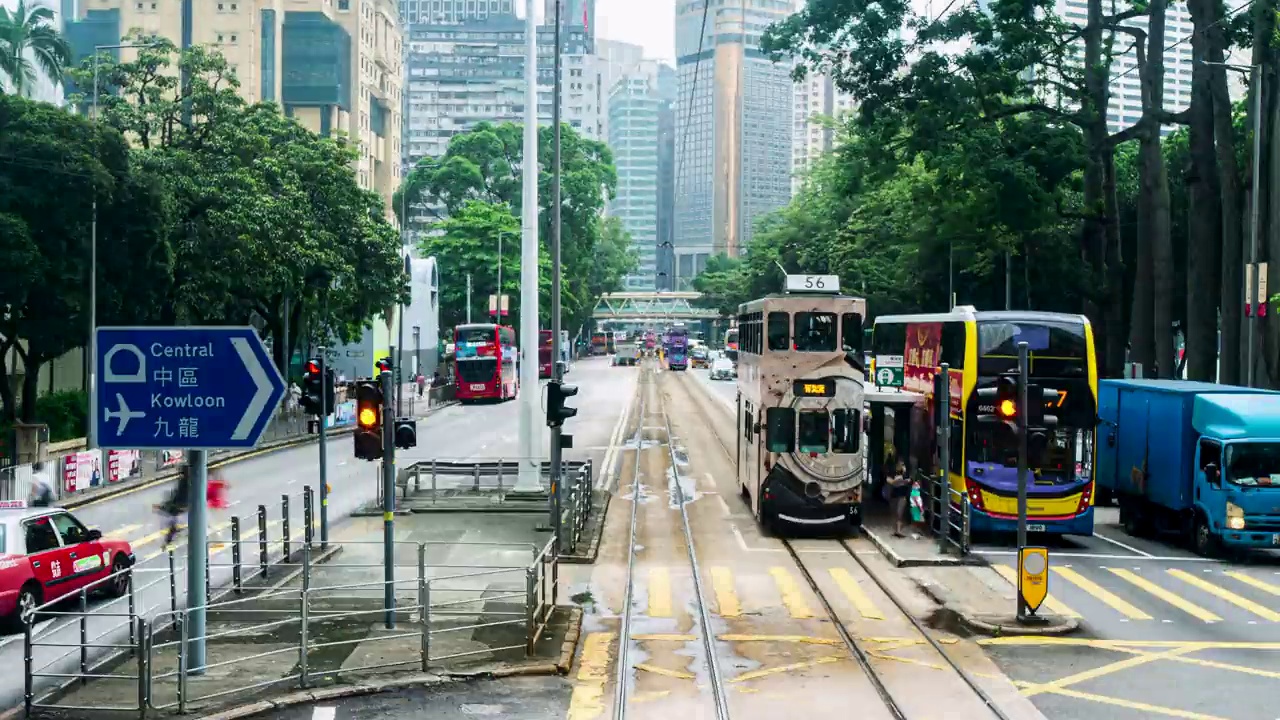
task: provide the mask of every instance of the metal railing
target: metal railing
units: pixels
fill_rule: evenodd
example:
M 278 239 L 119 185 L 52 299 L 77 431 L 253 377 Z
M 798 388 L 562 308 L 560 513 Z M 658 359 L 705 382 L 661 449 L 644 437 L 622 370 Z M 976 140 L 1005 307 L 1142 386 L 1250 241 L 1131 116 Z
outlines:
M 515 488 L 518 477 L 520 458 L 500 458 L 492 461 L 437 459 L 415 462 L 402 469 L 397 478 L 397 487 L 405 498 L 426 496 L 432 505 L 469 500 L 485 495 L 500 505 L 506 503 Z M 561 470 L 562 484 L 562 551 L 574 552 L 586 529 L 593 505 L 594 465 L 592 460 L 562 460 Z M 538 458 L 543 479 L 550 475 L 550 463 Z M 377 500 L 381 503 L 381 489 Z
M 962 558 L 970 554 L 971 509 L 970 500 L 966 493 L 955 489 L 944 475 L 932 476 L 918 471 L 917 480 L 922 490 L 923 500 L 926 504 L 927 526 L 934 537 L 946 537 L 947 541 L 957 549 L 958 553 Z

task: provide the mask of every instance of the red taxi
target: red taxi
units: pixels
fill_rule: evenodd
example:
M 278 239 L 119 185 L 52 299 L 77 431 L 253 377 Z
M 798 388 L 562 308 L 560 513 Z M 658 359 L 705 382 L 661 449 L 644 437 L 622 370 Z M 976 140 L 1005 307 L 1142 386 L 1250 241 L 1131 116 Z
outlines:
M 40 605 L 74 594 L 98 581 L 118 573 L 112 580 L 93 585 L 89 592 L 99 591 L 118 598 L 128 591 L 130 574 L 122 572 L 134 564 L 135 558 L 128 541 L 104 539 L 100 530 L 88 528 L 67 511 L 59 508 L 29 508 L 21 501 L 0 502 L 0 616 L 11 628 L 20 628 L 24 618 Z

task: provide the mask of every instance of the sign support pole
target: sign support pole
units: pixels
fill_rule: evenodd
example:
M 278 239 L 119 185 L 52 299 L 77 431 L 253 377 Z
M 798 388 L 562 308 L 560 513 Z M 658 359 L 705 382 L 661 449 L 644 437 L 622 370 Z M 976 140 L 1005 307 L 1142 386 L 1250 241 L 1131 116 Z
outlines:
M 394 537 L 395 483 L 395 460 L 392 373 L 388 371 L 382 371 L 380 379 L 383 395 L 382 427 L 383 441 L 383 452 L 382 469 L 384 524 L 384 594 L 385 628 L 395 629 L 395 609 L 396 605 L 395 592 Z
M 207 451 L 203 449 L 189 449 L 188 526 L 188 571 L 187 575 L 188 637 L 186 669 L 188 675 L 204 675 L 206 662 L 206 612 L 207 512 Z
M 320 513 L 320 531 L 321 547 L 327 549 L 328 537 L 328 517 L 327 448 L 327 415 L 334 409 L 328 407 L 328 391 L 330 387 L 327 364 L 326 351 L 325 346 L 319 346 L 319 366 L 321 381 L 320 413 L 318 418 L 319 478 Z
M 950 534 L 950 408 L 950 387 L 949 364 L 943 363 L 940 368 L 937 399 L 939 406 L 939 418 L 938 439 L 939 443 L 940 475 L 938 486 L 940 495 L 937 499 L 939 504 L 940 524 L 938 537 L 939 551 L 943 554 L 947 554 Z
M 1028 344 L 1021 341 L 1018 345 L 1018 368 L 1017 391 L 1018 396 L 1017 429 L 1018 456 L 1017 499 L 1018 520 L 1017 525 L 1017 542 L 1020 554 L 1027 545 L 1028 461 L 1027 438 L 1028 380 L 1029 367 L 1028 354 Z M 1016 616 L 1020 622 L 1027 620 L 1028 609 L 1021 592 L 1018 592 Z

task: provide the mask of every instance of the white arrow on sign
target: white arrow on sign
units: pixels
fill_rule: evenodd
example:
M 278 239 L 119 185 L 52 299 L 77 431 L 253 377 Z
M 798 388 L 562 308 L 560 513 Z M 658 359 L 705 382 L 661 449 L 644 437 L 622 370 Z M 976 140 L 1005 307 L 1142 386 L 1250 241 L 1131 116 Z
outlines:
M 248 437 L 260 416 L 272 393 L 272 386 L 267 374 L 246 338 L 231 338 L 232 344 L 257 388 L 255 393 L 231 436 L 231 440 L 244 440 Z

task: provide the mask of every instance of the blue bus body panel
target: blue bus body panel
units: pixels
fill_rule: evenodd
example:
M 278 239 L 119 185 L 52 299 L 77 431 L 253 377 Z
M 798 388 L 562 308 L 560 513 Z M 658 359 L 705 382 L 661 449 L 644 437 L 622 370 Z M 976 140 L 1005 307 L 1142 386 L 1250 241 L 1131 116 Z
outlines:
M 1119 493 L 1143 496 L 1152 503 L 1176 511 L 1188 509 L 1194 503 L 1195 459 L 1199 433 L 1194 422 L 1197 410 L 1208 401 L 1228 400 L 1248 403 L 1247 395 L 1277 395 L 1273 391 L 1207 383 L 1171 380 L 1103 380 L 1099 383 L 1098 486 Z

